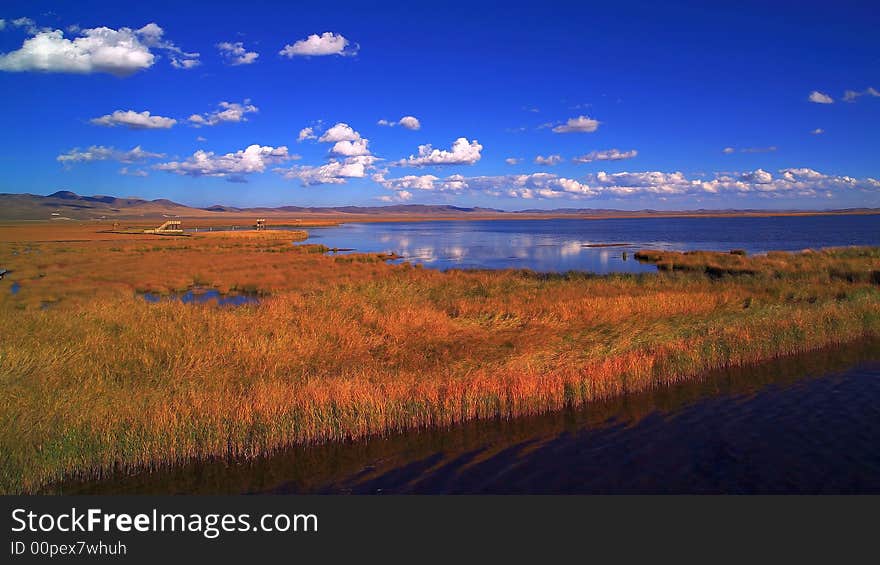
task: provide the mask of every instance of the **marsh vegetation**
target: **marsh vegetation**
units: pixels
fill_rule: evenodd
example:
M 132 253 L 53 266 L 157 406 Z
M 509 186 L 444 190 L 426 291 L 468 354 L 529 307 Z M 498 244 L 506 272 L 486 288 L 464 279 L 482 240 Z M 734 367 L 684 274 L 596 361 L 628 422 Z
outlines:
M 151 468 L 214 456 L 256 457 L 289 446 L 455 424 L 476 419 L 537 414 L 690 380 L 713 368 L 737 366 L 879 334 L 880 326 L 880 249 L 864 247 L 753 256 L 724 253 L 642 255 L 642 259 L 672 266 L 656 274 L 598 276 L 581 273 L 544 274 L 527 271 L 440 271 L 389 263 L 379 254 L 326 255 L 322 246 L 292 244 L 292 232 L 215 232 L 179 239 L 98 234 L 100 227 L 68 226 L 64 241 L 48 241 L 43 227 L 0 229 L 0 262 L 12 272 L 0 285 L 19 284 L 18 293 L 0 292 L 0 492 L 32 492 L 66 477 L 98 477 L 107 471 Z M 259 303 L 229 309 L 164 300 L 148 304 L 137 293 L 173 294 L 195 287 L 259 295 Z

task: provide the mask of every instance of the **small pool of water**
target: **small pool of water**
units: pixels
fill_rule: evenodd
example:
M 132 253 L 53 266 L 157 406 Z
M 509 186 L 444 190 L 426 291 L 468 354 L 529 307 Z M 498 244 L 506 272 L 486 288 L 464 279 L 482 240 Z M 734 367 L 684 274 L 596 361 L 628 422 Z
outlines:
M 183 293 L 175 293 L 167 295 L 149 292 L 141 293 L 140 296 L 146 301 L 152 303 L 157 303 L 170 300 L 177 300 L 185 304 L 210 304 L 220 306 L 241 306 L 249 304 L 258 304 L 260 299 L 256 296 L 243 294 L 221 294 L 217 289 L 193 289 Z
M 11 294 L 15 295 L 19 292 L 21 287 L 19 283 L 15 282 L 11 284 L 10 290 Z

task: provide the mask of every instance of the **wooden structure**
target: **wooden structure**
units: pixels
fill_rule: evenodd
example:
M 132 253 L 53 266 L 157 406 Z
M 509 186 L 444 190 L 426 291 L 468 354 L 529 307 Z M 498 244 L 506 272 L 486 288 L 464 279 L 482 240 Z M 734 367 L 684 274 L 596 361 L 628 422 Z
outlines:
M 266 228 L 266 219 L 264 218 L 259 218 L 256 220 L 255 229 L 258 230 L 265 230 Z
M 144 233 L 149 234 L 156 234 L 161 235 L 170 234 L 183 234 L 184 232 L 182 228 L 182 222 L 178 220 L 170 220 L 165 222 L 157 228 L 144 230 Z

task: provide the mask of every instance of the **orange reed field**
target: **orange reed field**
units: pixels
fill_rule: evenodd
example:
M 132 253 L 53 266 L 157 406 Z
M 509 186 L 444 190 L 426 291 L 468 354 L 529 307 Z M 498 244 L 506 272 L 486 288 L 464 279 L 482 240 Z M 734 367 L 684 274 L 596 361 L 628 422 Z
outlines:
M 288 446 L 455 424 L 474 419 L 536 414 L 698 378 L 712 368 L 737 366 L 880 334 L 880 248 L 850 248 L 749 257 L 738 254 L 645 252 L 639 256 L 660 266 L 658 274 L 594 276 L 584 274 L 544 275 L 526 271 L 441 272 L 388 262 L 381 255 L 332 255 L 320 246 L 301 244 L 306 232 L 201 232 L 190 237 L 152 236 L 134 233 L 106 233 L 108 225 L 68 224 L 0 224 L 0 268 L 11 271 L 0 283 L 0 493 L 35 492 L 67 477 L 98 477 L 110 470 L 136 471 L 211 456 L 257 457 Z M 259 295 L 259 303 L 236 307 L 145 301 L 139 293 L 171 294 L 196 287 Z

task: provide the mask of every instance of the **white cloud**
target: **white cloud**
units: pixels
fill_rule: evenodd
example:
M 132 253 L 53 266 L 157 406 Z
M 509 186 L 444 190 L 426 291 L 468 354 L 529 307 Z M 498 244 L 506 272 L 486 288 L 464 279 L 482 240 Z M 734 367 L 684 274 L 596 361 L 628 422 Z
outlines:
M 202 63 L 197 59 L 183 59 L 171 58 L 171 64 L 174 68 L 186 70 L 189 70 L 198 66 Z
M 306 127 L 301 129 L 298 135 L 297 141 L 300 142 L 311 139 L 317 139 L 317 137 L 314 133 L 313 127 Z
M 331 157 L 326 164 L 315 166 L 297 166 L 286 169 L 274 169 L 286 179 L 298 179 L 305 185 L 336 184 L 345 184 L 349 178 L 363 178 L 367 176 L 367 172 L 374 169 L 374 165 L 379 159 L 371 154 L 368 146 L 370 141 L 363 137 L 348 124 L 339 122 L 324 132 L 317 140 L 322 143 L 332 144 L 330 151 Z M 316 138 L 313 128 L 307 127 L 300 131 L 299 140 Z
M 383 195 L 376 198 L 381 201 L 390 203 L 395 202 L 406 202 L 412 200 L 413 195 L 410 191 L 402 190 L 397 192 L 393 195 Z
M 834 101 L 832 97 L 824 93 L 815 90 L 810 93 L 808 100 L 811 102 L 821 104 L 832 104 Z
M 119 172 L 120 174 L 124 176 L 145 177 L 150 176 L 148 172 L 142 169 L 130 169 L 127 167 L 122 167 Z
M 690 178 L 680 172 L 669 173 L 656 171 L 611 173 L 599 172 L 576 180 L 548 173 L 467 177 L 458 175 L 442 178 L 432 175 L 411 175 L 389 179 L 382 177 L 375 179 L 385 188 L 394 191 L 426 191 L 459 193 L 465 191 L 483 192 L 489 195 L 528 199 L 544 199 L 567 198 L 571 199 L 618 198 L 651 196 L 656 197 L 707 197 L 724 194 L 753 194 L 765 197 L 793 196 L 806 197 L 821 197 L 830 192 L 851 190 L 880 191 L 880 181 L 871 178 L 857 179 L 851 177 L 826 175 L 807 168 L 780 169 L 777 175 L 762 169 L 737 173 L 716 173 L 712 179 Z
M 621 151 L 617 149 L 608 149 L 610 150 L 593 151 L 584 155 L 573 158 L 573 162 L 578 163 L 588 163 L 596 161 L 613 161 L 630 159 L 635 157 L 639 154 L 637 150 Z
M 724 148 L 722 152 L 726 154 L 732 154 L 737 152 L 744 153 L 768 153 L 777 151 L 778 148 L 775 146 L 768 146 L 766 147 L 746 147 L 737 149 L 733 147 L 728 147 Z
M 72 149 L 67 152 L 56 157 L 57 161 L 66 167 L 76 163 L 84 163 L 98 161 L 114 160 L 120 162 L 129 164 L 144 161 L 149 159 L 165 157 L 165 154 L 145 151 L 139 145 L 128 151 L 118 150 L 112 147 L 100 146 L 92 146 L 85 150 L 81 150 L 77 148 Z
M 741 180 L 757 184 L 767 184 L 772 182 L 773 178 L 772 174 L 760 168 L 754 171 L 746 172 L 740 175 Z
M 369 140 L 362 138 L 354 141 L 342 140 L 335 143 L 331 150 L 331 153 L 338 155 L 351 157 L 369 155 L 370 153 L 368 146 Z
M 81 74 L 106 73 L 122 77 L 151 67 L 157 58 L 150 49 L 154 48 L 168 53 L 173 65 L 194 66 L 198 61 L 199 53 L 185 53 L 170 42 L 162 39 L 164 30 L 153 22 L 137 30 L 123 27 L 116 30 L 106 27 L 102 27 L 80 30 L 80 36 L 72 40 L 65 38 L 62 30 L 37 30 L 29 19 L 29 32 L 34 36 L 25 40 L 19 50 L 0 55 L 0 70 L 15 72 L 31 71 Z
M 393 127 L 399 125 L 407 129 L 415 131 L 419 130 L 421 127 L 420 121 L 415 116 L 404 116 L 398 121 L 390 121 L 383 119 L 381 119 L 376 123 L 381 126 Z
M 320 56 L 335 55 L 348 56 L 355 55 L 359 49 L 359 45 L 350 43 L 350 41 L 340 34 L 336 34 L 331 32 L 325 32 L 320 35 L 315 34 L 309 35 L 306 39 L 297 41 L 295 43 L 286 45 L 278 54 L 290 58 L 297 56 Z
M 349 157 L 366 156 L 371 154 L 368 148 L 369 140 L 361 137 L 360 133 L 356 131 L 348 124 L 340 122 L 327 130 L 317 141 L 324 143 L 332 143 L 334 144 L 330 151 L 333 154 Z
M 522 160 L 523 159 L 513 157 L 509 157 L 505 159 L 505 163 L 509 165 L 515 165 L 519 164 Z
M 153 165 L 154 169 L 170 172 L 180 175 L 196 177 L 204 176 L 215 177 L 222 177 L 236 181 L 241 181 L 246 174 L 264 172 L 267 166 L 291 160 L 300 159 L 298 155 L 289 154 L 287 146 L 273 147 L 254 144 L 243 150 L 222 155 L 218 155 L 213 152 L 198 150 L 190 157 L 183 161 L 174 161 Z
M 820 135 L 825 133 L 825 130 L 821 128 L 817 128 L 813 130 L 810 133 L 814 135 Z
M 191 53 L 185 52 L 170 41 L 163 39 L 164 31 L 161 27 L 154 23 L 149 23 L 137 31 L 137 32 L 143 43 L 149 47 L 153 47 L 163 50 L 169 57 L 171 64 L 174 68 L 188 70 L 196 67 L 200 65 L 200 54 L 196 52 Z
M 243 45 L 243 42 L 222 42 L 215 45 L 227 64 L 234 66 L 253 64 L 260 55 L 255 52 L 246 50 Z
M 868 88 L 862 91 L 858 91 L 848 90 L 844 92 L 843 100 L 847 102 L 853 102 L 861 96 L 880 97 L 880 92 L 872 87 L 868 87 Z
M 21 28 L 25 28 L 26 32 L 32 35 L 36 34 L 40 31 L 37 27 L 35 21 L 29 18 L 25 17 L 21 17 L 10 21 L 13 27 Z M 4 29 L 5 25 L 0 28 L 0 29 Z
M 208 140 L 205 137 L 201 136 L 197 136 L 196 139 L 197 142 L 204 142 Z
M 166 129 L 170 128 L 178 122 L 172 118 L 151 115 L 150 111 L 137 112 L 130 110 L 126 111 L 118 110 L 110 114 L 89 120 L 93 124 L 108 127 L 124 126 L 130 129 Z
M 225 122 L 235 123 L 247 121 L 246 114 L 255 113 L 259 111 L 257 107 L 253 105 L 249 99 L 245 99 L 242 103 L 232 103 L 223 101 L 218 104 L 218 109 L 212 112 L 201 114 L 193 114 L 187 119 L 193 127 L 212 126 Z
M 454 141 L 450 150 L 443 150 L 435 149 L 429 144 L 418 146 L 418 156 L 412 155 L 397 162 L 398 165 L 420 167 L 434 165 L 446 165 L 473 164 L 480 160 L 483 147 L 475 140 L 469 141 L 463 136 Z
M 360 134 L 347 124 L 340 122 L 330 128 L 320 137 L 318 141 L 326 143 L 335 143 L 341 141 L 355 141 L 360 139 Z
M 559 155 L 550 155 L 545 157 L 541 155 L 537 155 L 534 160 L 535 164 L 547 166 L 554 166 L 558 164 L 564 159 Z
M 594 119 L 582 115 L 575 118 L 568 119 L 566 123 L 558 125 L 552 128 L 553 133 L 590 133 L 594 132 L 598 129 L 600 122 Z
M 287 179 L 299 179 L 303 185 L 344 184 L 349 178 L 363 178 L 367 176 L 367 171 L 371 169 L 378 158 L 371 156 L 354 156 L 342 160 L 332 159 L 326 164 L 318 166 L 299 166 L 286 169 L 274 170 Z

